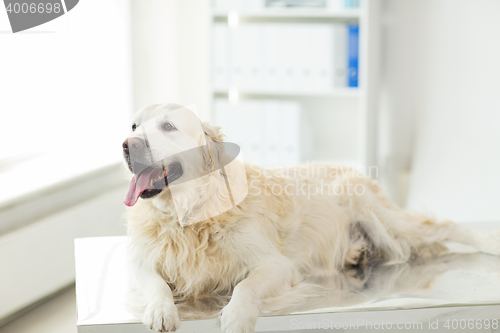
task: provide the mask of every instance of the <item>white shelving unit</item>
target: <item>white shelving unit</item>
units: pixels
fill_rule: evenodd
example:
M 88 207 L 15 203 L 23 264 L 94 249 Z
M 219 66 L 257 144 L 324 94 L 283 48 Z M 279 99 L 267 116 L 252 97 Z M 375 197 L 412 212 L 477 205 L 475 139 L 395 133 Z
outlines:
M 239 96 L 245 97 L 260 97 L 264 98 L 281 97 L 287 97 L 291 98 L 296 97 L 359 97 L 360 93 L 359 88 L 349 88 L 333 88 L 330 90 L 287 90 L 285 91 L 281 90 L 261 89 L 263 90 L 238 89 Z M 214 95 L 227 96 L 229 91 L 225 89 L 214 88 L 213 91 Z
M 212 27 L 215 23 L 236 21 L 238 26 L 243 25 L 248 22 L 319 23 L 354 22 L 359 23 L 359 65 L 358 88 L 341 87 L 324 90 L 300 90 L 266 89 L 242 89 L 233 86 L 228 89 L 212 88 L 212 98 L 228 98 L 236 91 L 239 99 L 277 99 L 294 100 L 300 103 L 302 114 L 302 121 L 307 128 L 299 135 L 308 143 L 301 147 L 301 162 L 319 162 L 348 163 L 363 167 L 376 166 L 376 114 L 379 56 L 379 0 L 362 0 L 359 9 L 331 10 L 327 8 L 322 9 L 296 8 L 271 8 L 259 10 L 213 10 L 212 15 Z
M 263 19 L 306 19 L 310 18 L 315 19 L 331 19 L 335 20 L 342 19 L 357 19 L 361 16 L 361 11 L 357 9 L 342 10 L 334 11 L 326 9 L 308 9 L 296 8 L 282 9 L 270 8 L 256 11 L 249 11 L 245 10 L 241 11 L 231 10 L 232 11 L 224 10 L 214 10 L 212 16 L 217 19 L 226 19 L 232 13 L 237 12 L 240 19 L 244 21 L 251 21 Z

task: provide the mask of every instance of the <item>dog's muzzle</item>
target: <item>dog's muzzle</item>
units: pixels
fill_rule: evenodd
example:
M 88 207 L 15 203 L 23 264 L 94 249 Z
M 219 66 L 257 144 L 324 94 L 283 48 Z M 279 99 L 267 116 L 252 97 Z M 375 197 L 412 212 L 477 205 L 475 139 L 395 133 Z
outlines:
M 131 172 L 135 174 L 139 174 L 151 164 L 149 148 L 146 141 L 140 138 L 135 137 L 131 138 L 127 138 L 122 145 L 124 158 Z

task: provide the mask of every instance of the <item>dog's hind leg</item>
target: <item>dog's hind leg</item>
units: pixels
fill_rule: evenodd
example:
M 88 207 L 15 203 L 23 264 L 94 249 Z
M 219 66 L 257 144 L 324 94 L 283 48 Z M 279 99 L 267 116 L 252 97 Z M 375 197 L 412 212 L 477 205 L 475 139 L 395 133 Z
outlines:
M 422 214 L 416 214 L 407 212 L 402 210 L 398 211 L 389 211 L 390 209 L 379 207 L 373 215 L 375 219 L 385 226 L 389 234 L 396 244 L 404 244 L 405 248 L 411 248 L 412 253 L 422 256 L 432 256 L 441 252 L 446 248 L 442 245 L 447 242 L 453 242 L 471 246 L 484 253 L 496 255 L 500 255 L 500 231 L 488 232 L 467 228 L 461 225 L 448 221 L 438 221 Z
M 372 253 L 373 245 L 360 223 L 355 223 L 350 225 L 349 234 L 349 244 L 347 252 L 345 256 L 345 264 L 349 265 L 354 266 L 362 265 L 367 263 Z
M 349 245 L 344 259 L 343 270 L 347 278 L 347 282 L 352 290 L 363 290 L 366 283 L 370 275 L 371 267 L 371 260 L 373 260 L 374 252 L 373 245 L 362 225 L 358 222 L 350 225 L 349 232 Z
M 471 246 L 484 253 L 496 255 L 500 255 L 500 229 L 492 232 L 486 232 L 474 229 L 470 229 L 458 224 L 450 222 L 438 223 L 432 221 L 428 221 L 430 230 L 435 229 L 435 234 L 432 238 L 437 239 L 441 238 L 442 242 L 454 242 Z M 436 223 L 436 227 L 432 226 Z
M 486 232 L 466 228 L 458 224 L 448 221 L 438 221 L 426 215 L 406 211 L 393 204 L 375 182 L 365 178 L 352 177 L 344 179 L 354 186 L 360 186 L 365 190 L 362 194 L 349 197 L 351 206 L 353 224 L 359 223 L 373 245 L 373 249 L 380 255 L 381 259 L 390 263 L 403 263 L 416 256 L 434 256 L 447 249 L 442 243 L 449 242 L 456 242 L 474 247 L 483 253 L 500 255 L 500 231 Z

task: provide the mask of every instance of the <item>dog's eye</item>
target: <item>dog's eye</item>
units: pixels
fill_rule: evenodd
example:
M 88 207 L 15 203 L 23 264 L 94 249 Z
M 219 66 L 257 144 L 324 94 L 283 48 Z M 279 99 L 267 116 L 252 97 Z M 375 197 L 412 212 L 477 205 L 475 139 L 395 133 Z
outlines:
M 132 131 L 135 131 L 137 126 L 135 125 L 137 124 L 133 124 L 132 127 Z
M 161 126 L 164 131 L 172 131 L 176 129 L 173 124 L 172 124 L 168 122 L 165 123 L 161 125 L 163 126 Z

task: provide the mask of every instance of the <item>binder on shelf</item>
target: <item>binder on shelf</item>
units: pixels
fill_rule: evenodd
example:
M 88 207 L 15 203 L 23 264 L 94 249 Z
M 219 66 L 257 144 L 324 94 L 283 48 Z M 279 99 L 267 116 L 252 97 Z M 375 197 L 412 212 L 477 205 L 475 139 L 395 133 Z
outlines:
M 229 111 L 229 103 L 227 99 L 219 98 L 214 100 L 215 124 L 221 127 L 223 132 L 226 136 L 228 141 L 232 141 L 232 136 L 230 124 L 231 124 L 231 119 Z
M 332 47 L 333 61 L 333 68 L 332 72 L 333 80 L 333 87 L 347 87 L 347 28 L 345 24 L 334 24 L 332 28 L 333 30 L 333 43 Z
M 347 24 L 348 38 L 348 70 L 347 74 L 348 76 L 347 80 L 348 84 L 348 87 L 358 87 L 358 73 L 359 51 L 359 24 Z
M 280 38 L 279 29 L 276 24 L 269 23 L 264 25 L 264 49 L 261 51 L 265 52 L 264 61 L 264 68 L 265 66 L 264 75 L 265 77 L 263 87 L 269 90 L 278 90 L 283 79 L 284 74 L 283 69 L 284 71 L 283 63 L 281 57 L 281 52 L 283 45 L 282 39 Z
M 231 85 L 238 88 L 242 88 L 244 81 L 244 71 L 247 70 L 247 65 L 244 61 L 245 57 L 244 55 L 245 49 L 245 42 L 242 37 L 242 31 L 246 30 L 239 26 L 235 28 L 229 29 L 229 46 L 230 44 L 229 52 L 231 63 L 230 71 Z
M 264 164 L 270 166 L 275 166 L 279 165 L 282 160 L 280 142 L 280 133 L 279 128 L 281 127 L 280 120 L 280 101 L 266 100 L 264 103 L 264 124 L 265 128 L 264 133 L 263 140 L 265 144 L 264 149 Z
M 331 24 L 317 24 L 312 26 L 312 33 L 310 37 L 312 41 L 311 55 L 310 58 L 312 68 L 313 82 L 310 88 L 317 90 L 327 90 L 332 88 L 333 84 L 333 62 L 332 60 L 333 54 L 332 50 L 334 41 L 333 36 L 333 29 Z
M 275 24 L 273 28 L 277 30 L 276 36 L 274 53 L 275 51 L 278 56 L 278 73 L 277 80 L 278 78 L 277 86 L 273 89 L 280 90 L 290 89 L 292 87 L 295 70 L 294 65 L 295 55 L 291 54 L 294 52 L 294 42 L 293 29 L 291 29 L 292 24 Z
M 261 143 L 262 135 L 261 130 L 262 126 L 260 116 L 260 102 L 256 101 L 244 101 L 234 105 L 230 104 L 227 99 L 220 98 L 215 100 L 214 104 L 216 119 L 215 123 L 222 127 L 222 131 L 226 136 L 226 141 L 235 143 L 240 147 L 243 158 L 247 161 L 261 163 Z
M 233 142 L 240 146 L 241 152 L 244 157 L 248 150 L 247 132 L 246 119 L 246 115 L 244 105 L 244 103 L 239 103 L 235 105 L 230 105 L 229 111 L 231 120 L 231 128 L 232 138 L 227 141 Z
M 297 44 L 295 50 L 296 53 L 297 83 L 293 90 L 310 90 L 315 88 L 315 67 L 316 63 L 313 60 L 315 56 L 315 45 L 312 37 L 315 32 L 314 25 L 308 24 L 304 24 L 299 28 L 297 30 L 295 39 Z
M 242 25 L 236 29 L 240 29 L 239 36 L 240 39 L 239 44 L 242 49 L 240 54 L 241 58 L 241 64 L 242 68 L 241 81 L 237 87 L 248 89 L 255 89 L 263 86 L 264 78 L 262 72 L 261 74 L 264 55 L 261 38 L 262 36 L 261 31 L 264 28 L 259 24 L 249 24 Z
M 358 59 L 359 29 L 358 24 L 287 24 L 267 23 L 269 24 L 247 23 L 231 29 L 224 23 L 214 23 L 214 62 L 213 84 L 216 89 L 227 89 L 231 86 L 241 89 L 279 91 L 327 91 L 336 87 L 358 87 Z
M 244 100 L 235 105 L 231 105 L 226 99 L 216 99 L 214 103 L 216 124 L 222 127 L 223 132 L 227 137 L 227 141 L 235 143 L 239 145 L 245 161 L 270 166 L 288 166 L 300 164 L 300 103 L 293 101 L 267 100 L 262 101 L 256 100 Z
M 300 52 L 297 37 L 301 27 L 294 24 L 281 24 L 277 26 L 280 35 L 278 37 L 282 42 L 283 48 L 278 50 L 280 55 L 283 71 L 282 81 L 279 86 L 280 89 L 297 89 L 300 84 L 300 79 L 298 66 L 298 53 Z
M 283 101 L 281 104 L 281 125 L 279 126 L 281 143 L 282 155 L 283 156 L 282 165 L 287 166 L 292 166 L 300 164 L 300 105 L 298 102 L 290 101 Z
M 264 104 L 265 116 L 264 115 L 265 124 L 264 122 L 265 132 L 264 137 L 265 145 L 264 164 L 271 166 L 288 166 L 300 164 L 300 106 L 298 102 L 290 101 L 267 100 Z
M 225 89 L 229 87 L 229 73 L 230 67 L 228 66 L 230 58 L 228 54 L 229 50 L 228 45 L 228 29 L 227 24 L 223 23 L 215 23 L 213 29 L 213 39 L 214 43 L 213 62 L 214 66 L 213 75 L 213 84 L 216 89 Z
M 334 37 L 331 24 L 303 24 L 299 25 L 287 24 L 267 24 L 263 32 L 264 38 L 262 51 L 264 55 L 261 61 L 266 69 L 265 78 L 261 84 L 255 86 L 255 88 L 266 88 L 270 90 L 312 90 L 319 89 L 326 90 L 333 87 L 333 66 L 332 62 Z
M 263 120 L 261 107 L 262 103 L 256 100 L 249 100 L 242 103 L 243 109 L 244 107 L 246 132 L 247 149 L 243 152 L 243 156 L 246 161 L 253 163 L 261 164 L 263 155 L 262 149 L 263 145 Z

